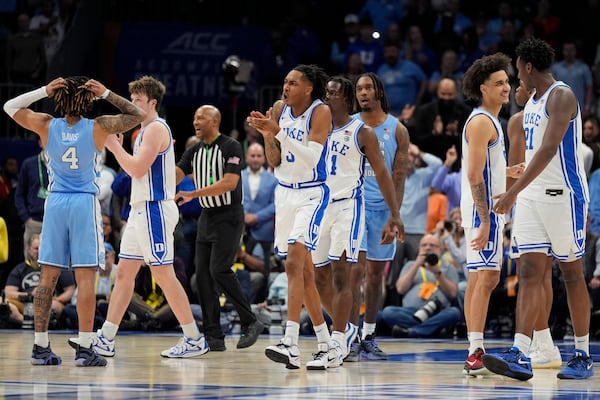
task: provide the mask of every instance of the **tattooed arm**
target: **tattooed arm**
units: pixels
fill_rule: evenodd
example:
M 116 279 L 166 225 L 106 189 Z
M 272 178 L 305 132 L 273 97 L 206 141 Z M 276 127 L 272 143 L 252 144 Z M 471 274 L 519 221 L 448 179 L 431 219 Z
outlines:
M 105 140 L 108 135 L 113 134 L 122 133 L 130 130 L 140 124 L 147 115 L 144 111 L 126 99 L 107 89 L 102 83 L 92 79 L 85 84 L 88 89 L 98 97 L 103 98 L 119 109 L 122 113 L 114 115 L 102 115 L 95 118 L 94 131 L 94 138 L 97 149 L 102 149 L 104 145 Z

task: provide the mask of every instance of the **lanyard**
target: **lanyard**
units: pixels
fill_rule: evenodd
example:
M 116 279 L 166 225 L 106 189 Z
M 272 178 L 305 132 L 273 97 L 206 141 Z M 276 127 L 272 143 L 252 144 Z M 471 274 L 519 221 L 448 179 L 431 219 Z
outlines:
M 40 185 L 37 196 L 40 198 L 45 199 L 48 197 L 48 191 L 47 186 L 48 186 L 45 182 L 42 171 L 42 165 L 41 154 L 39 154 L 38 157 L 38 170 Z

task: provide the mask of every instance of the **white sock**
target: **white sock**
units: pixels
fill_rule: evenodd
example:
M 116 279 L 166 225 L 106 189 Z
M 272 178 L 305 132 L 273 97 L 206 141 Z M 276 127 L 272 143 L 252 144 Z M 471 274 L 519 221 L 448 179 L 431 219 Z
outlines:
M 317 337 L 318 343 L 327 343 L 330 348 L 332 345 L 331 337 L 326 323 L 324 321 L 321 325 L 314 326 L 315 333 Z
M 92 332 L 82 332 L 80 331 L 78 336 L 78 340 L 80 347 L 85 348 L 90 348 L 92 343 Z
M 479 348 L 485 350 L 483 343 L 483 332 L 468 332 L 469 348 L 468 350 L 470 356 L 472 354 Z
M 590 355 L 589 352 L 589 332 L 587 335 L 583 336 L 576 336 L 574 337 L 575 341 L 575 349 L 585 351 L 588 356 Z
M 534 344 L 538 347 L 552 347 L 553 345 L 553 340 L 551 334 L 550 328 L 545 328 L 545 329 L 533 332 L 532 344 Z
M 191 323 L 184 325 L 181 326 L 183 331 L 184 336 L 196 340 L 200 338 L 201 336 L 199 329 L 195 322 L 191 322 Z
M 376 323 L 368 323 L 364 322 L 363 325 L 361 339 L 364 340 L 365 340 L 366 336 L 370 335 L 374 335 L 374 334 L 376 327 Z
M 45 348 L 49 346 L 49 340 L 48 333 L 47 331 L 45 332 L 35 332 L 34 339 L 34 343 L 38 346 Z
M 517 347 L 520 351 L 526 355 L 530 354 L 529 353 L 529 349 L 531 345 L 531 338 L 525 335 L 520 333 L 516 333 L 514 339 L 513 347 Z
M 332 340 L 334 343 L 334 345 L 339 345 L 344 355 L 345 354 L 346 354 L 348 350 L 346 345 L 345 336 L 344 332 L 334 331 L 333 331 L 331 336 Z
M 106 338 L 113 341 L 117 333 L 119 326 L 119 325 L 112 323 L 107 320 L 106 320 L 103 325 L 101 329 L 102 335 Z
M 291 344 L 292 345 L 298 345 L 299 329 L 299 323 L 289 320 L 286 322 L 286 326 L 284 339 L 288 337 Z

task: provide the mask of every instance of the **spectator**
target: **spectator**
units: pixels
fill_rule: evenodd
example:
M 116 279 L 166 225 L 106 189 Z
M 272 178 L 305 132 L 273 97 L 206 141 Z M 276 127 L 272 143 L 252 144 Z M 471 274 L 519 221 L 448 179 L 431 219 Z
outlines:
M 554 63 L 551 69 L 552 73 L 557 80 L 562 81 L 571 87 L 575 95 L 582 113 L 582 118 L 586 118 L 590 115 L 592 103 L 592 92 L 593 86 L 591 70 L 587 64 L 577 58 L 577 46 L 574 40 L 567 40 L 563 42 L 562 48 L 563 60 Z
M 443 78 L 439 82 L 436 90 L 437 94 L 436 99 L 431 101 L 416 108 L 413 116 L 407 122 L 407 126 L 411 134 L 411 140 L 425 152 L 430 153 L 439 158 L 446 158 L 448 149 L 454 146 L 457 152 L 457 159 L 461 158 L 461 140 L 460 135 L 466 120 L 471 110 L 458 96 L 458 89 L 456 81 L 451 78 Z M 455 161 L 451 166 L 451 171 L 456 171 L 460 168 Z
M 347 62 L 347 56 L 346 51 L 349 45 L 354 42 L 359 38 L 360 25 L 359 24 L 359 17 L 355 14 L 347 14 L 344 18 L 344 32 L 332 41 L 330 52 L 330 60 L 336 70 L 343 71 L 343 70 Z
M 450 172 L 458 158 L 456 147 L 453 145 L 446 151 L 446 157 L 443 164 L 436 171 L 432 181 L 431 187 L 436 190 L 445 194 L 448 199 L 447 205 L 448 203 L 447 216 L 455 208 L 460 206 L 461 190 L 461 180 L 460 169 L 456 172 Z
M 256 245 L 260 246 L 264 266 L 268 266 L 273 249 L 275 222 L 275 206 L 274 202 L 276 189 L 278 182 L 274 175 L 263 167 L 266 160 L 263 146 L 258 143 L 251 144 L 246 155 L 246 167 L 242 172 L 242 179 L 244 198 L 243 202 L 245 227 L 248 234 L 247 252 L 252 254 Z M 256 301 L 263 302 L 268 292 L 269 268 L 263 268 L 263 285 L 258 291 Z
M 422 28 L 418 25 L 414 24 L 409 26 L 407 29 L 406 37 L 401 49 L 401 57 L 417 64 L 423 71 L 428 79 L 438 66 L 438 62 L 437 55 L 432 47 L 427 44 L 423 37 Z
M 590 174 L 600 167 L 600 120 L 595 116 L 590 116 L 584 120 L 583 127 L 583 141 L 586 145 L 590 147 L 593 153 L 592 164 L 590 170 Z
M 402 306 L 387 306 L 379 314 L 379 321 L 392 330 L 392 335 L 396 337 L 430 337 L 436 334 L 443 334 L 441 330 L 452 333 L 454 325 L 461 320 L 461 313 L 459 309 L 451 304 L 455 300 L 458 290 L 458 277 L 456 271 L 452 265 L 445 262 L 441 256 L 440 240 L 434 235 L 428 234 L 423 236 L 420 242 L 418 255 L 415 259 L 406 263 L 396 283 L 396 289 L 403 297 Z
M 36 32 L 31 31 L 29 27 L 30 19 L 27 14 L 18 14 L 17 19 L 18 31 L 9 37 L 7 44 L 7 51 L 6 58 L 8 77 L 9 82 L 16 83 L 38 84 L 42 83 L 45 78 L 46 69 L 47 65 L 44 44 L 40 35 Z
M 47 159 L 45 151 L 42 151 L 36 155 L 26 158 L 23 162 L 20 169 L 18 183 L 15 194 L 15 204 L 25 229 L 23 239 L 25 256 L 27 253 L 29 239 L 32 235 L 41 233 L 45 207 L 45 200 L 48 195 L 48 188 L 49 182 L 47 166 Z
M 347 60 L 352 53 L 359 53 L 365 72 L 374 72 L 384 63 L 383 47 L 378 35 L 376 35 L 371 20 L 367 19 L 362 19 L 360 22 L 360 37 L 348 46 L 346 50 L 346 58 Z
M 400 58 L 400 50 L 397 44 L 387 43 L 384 48 L 384 56 L 385 62 L 377 70 L 377 74 L 382 81 L 389 100 L 390 112 L 399 116 L 406 105 L 416 105 L 420 104 L 427 87 L 427 77 L 418 65 L 411 61 Z
M 8 301 L 16 305 L 22 319 L 25 304 L 33 302 L 34 294 L 39 284 L 41 271 L 37 261 L 39 252 L 40 238 L 38 234 L 33 234 L 29 239 L 28 243 L 26 260 L 14 267 L 8 277 L 5 289 L 6 297 Z M 58 278 L 55 291 L 52 300 L 50 322 L 50 327 L 54 329 L 61 328 L 60 319 L 66 304 L 70 302 L 76 288 L 74 276 L 72 271 L 62 270 Z M 33 315 L 28 315 L 29 319 L 33 319 Z
M 373 25 L 376 32 L 382 33 L 386 30 L 390 23 L 399 23 L 402 21 L 404 14 L 404 0 L 366 0 L 359 13 L 359 18 L 363 19 L 368 18 L 373 21 Z

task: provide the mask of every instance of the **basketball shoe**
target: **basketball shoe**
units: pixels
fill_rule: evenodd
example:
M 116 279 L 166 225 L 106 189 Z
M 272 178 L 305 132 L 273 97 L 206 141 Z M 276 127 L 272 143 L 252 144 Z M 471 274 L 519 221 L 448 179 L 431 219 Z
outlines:
M 523 381 L 531 379 L 533 375 L 532 371 L 531 360 L 516 347 L 511 347 L 511 348 L 501 353 L 493 354 L 484 354 L 482 357 L 483 365 L 490 371 L 496 374 L 502 375 Z
M 574 355 L 572 359 L 568 361 L 567 366 L 558 373 L 557 377 L 561 379 L 586 379 L 592 377 L 594 374 L 592 357 L 585 352 L 581 350 L 575 350 Z

